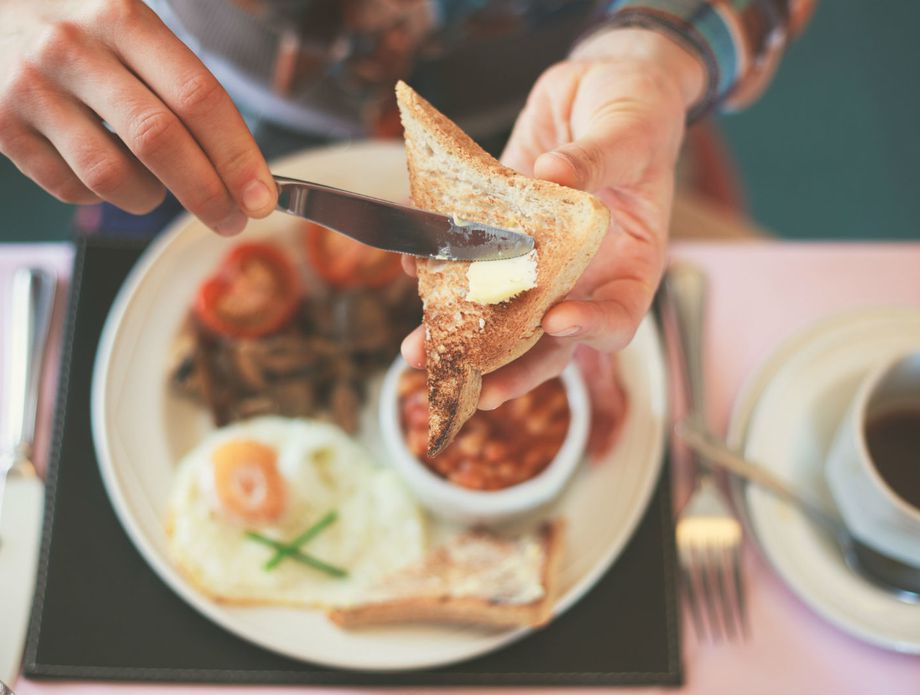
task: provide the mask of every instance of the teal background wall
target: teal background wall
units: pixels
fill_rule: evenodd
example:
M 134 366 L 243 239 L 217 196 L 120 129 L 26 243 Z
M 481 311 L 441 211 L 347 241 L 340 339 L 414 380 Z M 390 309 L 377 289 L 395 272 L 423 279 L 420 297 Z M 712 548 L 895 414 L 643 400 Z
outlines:
M 796 238 L 881 238 L 920 239 L 920 3 L 915 0 L 820 0 L 816 13 L 803 36 L 789 50 L 772 85 L 762 99 L 746 111 L 721 118 L 721 125 L 741 172 L 753 218 L 781 236 Z
M 741 173 L 752 217 L 781 237 L 809 239 L 920 239 L 920 3 L 916 0 L 823 0 L 803 37 L 790 48 L 768 93 L 758 103 L 741 113 L 720 117 L 720 124 Z M 54 200 L 19 174 L 10 162 L 0 156 L 0 241 L 67 239 L 72 209 Z

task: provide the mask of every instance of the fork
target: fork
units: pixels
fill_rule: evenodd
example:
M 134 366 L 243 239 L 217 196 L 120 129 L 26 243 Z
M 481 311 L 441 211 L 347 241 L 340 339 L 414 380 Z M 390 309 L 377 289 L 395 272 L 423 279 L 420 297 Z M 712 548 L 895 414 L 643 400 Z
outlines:
M 682 582 L 695 630 L 700 641 L 744 640 L 747 635 L 746 605 L 741 561 L 742 527 L 704 459 L 692 454 L 698 483 L 679 516 L 675 528 Z M 689 399 L 688 421 L 703 424 L 705 417 L 705 396 L 702 349 L 706 279 L 702 271 L 693 265 L 682 263 L 672 265 L 665 277 L 663 298 L 673 315 L 679 343 L 680 362 Z

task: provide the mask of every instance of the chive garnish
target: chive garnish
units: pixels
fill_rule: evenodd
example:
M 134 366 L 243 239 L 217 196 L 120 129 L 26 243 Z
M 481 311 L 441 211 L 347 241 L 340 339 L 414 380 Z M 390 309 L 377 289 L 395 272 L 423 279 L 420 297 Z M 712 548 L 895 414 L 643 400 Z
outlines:
M 286 551 L 286 557 L 338 578 L 346 577 L 348 573 L 346 570 L 322 561 L 297 549 L 291 549 L 288 544 L 273 540 L 256 532 L 248 531 L 245 535 L 252 540 L 276 549 Z
M 318 535 L 327 527 L 337 519 L 337 512 L 333 510 L 329 512 L 307 529 L 299 536 L 289 543 L 283 544 L 284 548 L 279 548 L 275 555 L 265 564 L 264 569 L 268 571 L 274 569 L 286 557 L 292 554 Z
M 277 551 L 273 556 L 264 566 L 265 571 L 271 571 L 287 557 L 335 577 L 347 577 L 347 571 L 318 559 L 311 555 L 301 551 L 301 547 L 314 538 L 337 519 L 337 512 L 333 509 L 308 528 L 291 542 L 286 543 L 272 539 L 253 531 L 245 532 L 245 537 L 273 548 Z

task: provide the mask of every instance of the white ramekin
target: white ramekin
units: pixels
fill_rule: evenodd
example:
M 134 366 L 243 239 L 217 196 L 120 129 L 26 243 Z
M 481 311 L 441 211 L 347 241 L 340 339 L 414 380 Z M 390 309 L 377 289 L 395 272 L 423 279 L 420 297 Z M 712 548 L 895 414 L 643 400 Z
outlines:
M 570 421 L 566 436 L 557 455 L 543 471 L 531 479 L 498 491 L 476 491 L 454 484 L 433 472 L 409 450 L 402 428 L 398 397 L 399 376 L 409 366 L 398 357 L 386 374 L 381 392 L 379 414 L 382 436 L 389 464 L 397 471 L 422 505 L 441 518 L 469 525 L 509 522 L 535 511 L 551 502 L 561 493 L 583 457 L 588 438 L 590 419 L 590 402 L 582 375 L 577 366 L 571 364 L 560 374 L 568 398 Z

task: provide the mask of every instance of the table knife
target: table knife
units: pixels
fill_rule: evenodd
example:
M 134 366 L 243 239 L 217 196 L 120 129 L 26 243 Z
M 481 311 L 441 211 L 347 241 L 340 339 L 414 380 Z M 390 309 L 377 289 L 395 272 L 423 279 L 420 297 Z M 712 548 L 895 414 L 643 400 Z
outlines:
M 6 337 L 9 349 L 6 370 L 6 416 L 0 448 L 0 627 L 0 682 L 12 683 L 19 671 L 28 618 L 35 582 L 44 496 L 43 486 L 32 464 L 32 454 L 42 362 L 46 349 L 56 285 L 54 277 L 42 269 L 21 268 L 14 272 L 11 291 Z
M 309 220 L 370 246 L 387 251 L 445 260 L 476 261 L 508 259 L 527 254 L 535 247 L 533 238 L 523 233 L 400 205 L 387 201 L 315 183 L 275 175 L 279 196 L 277 209 Z

